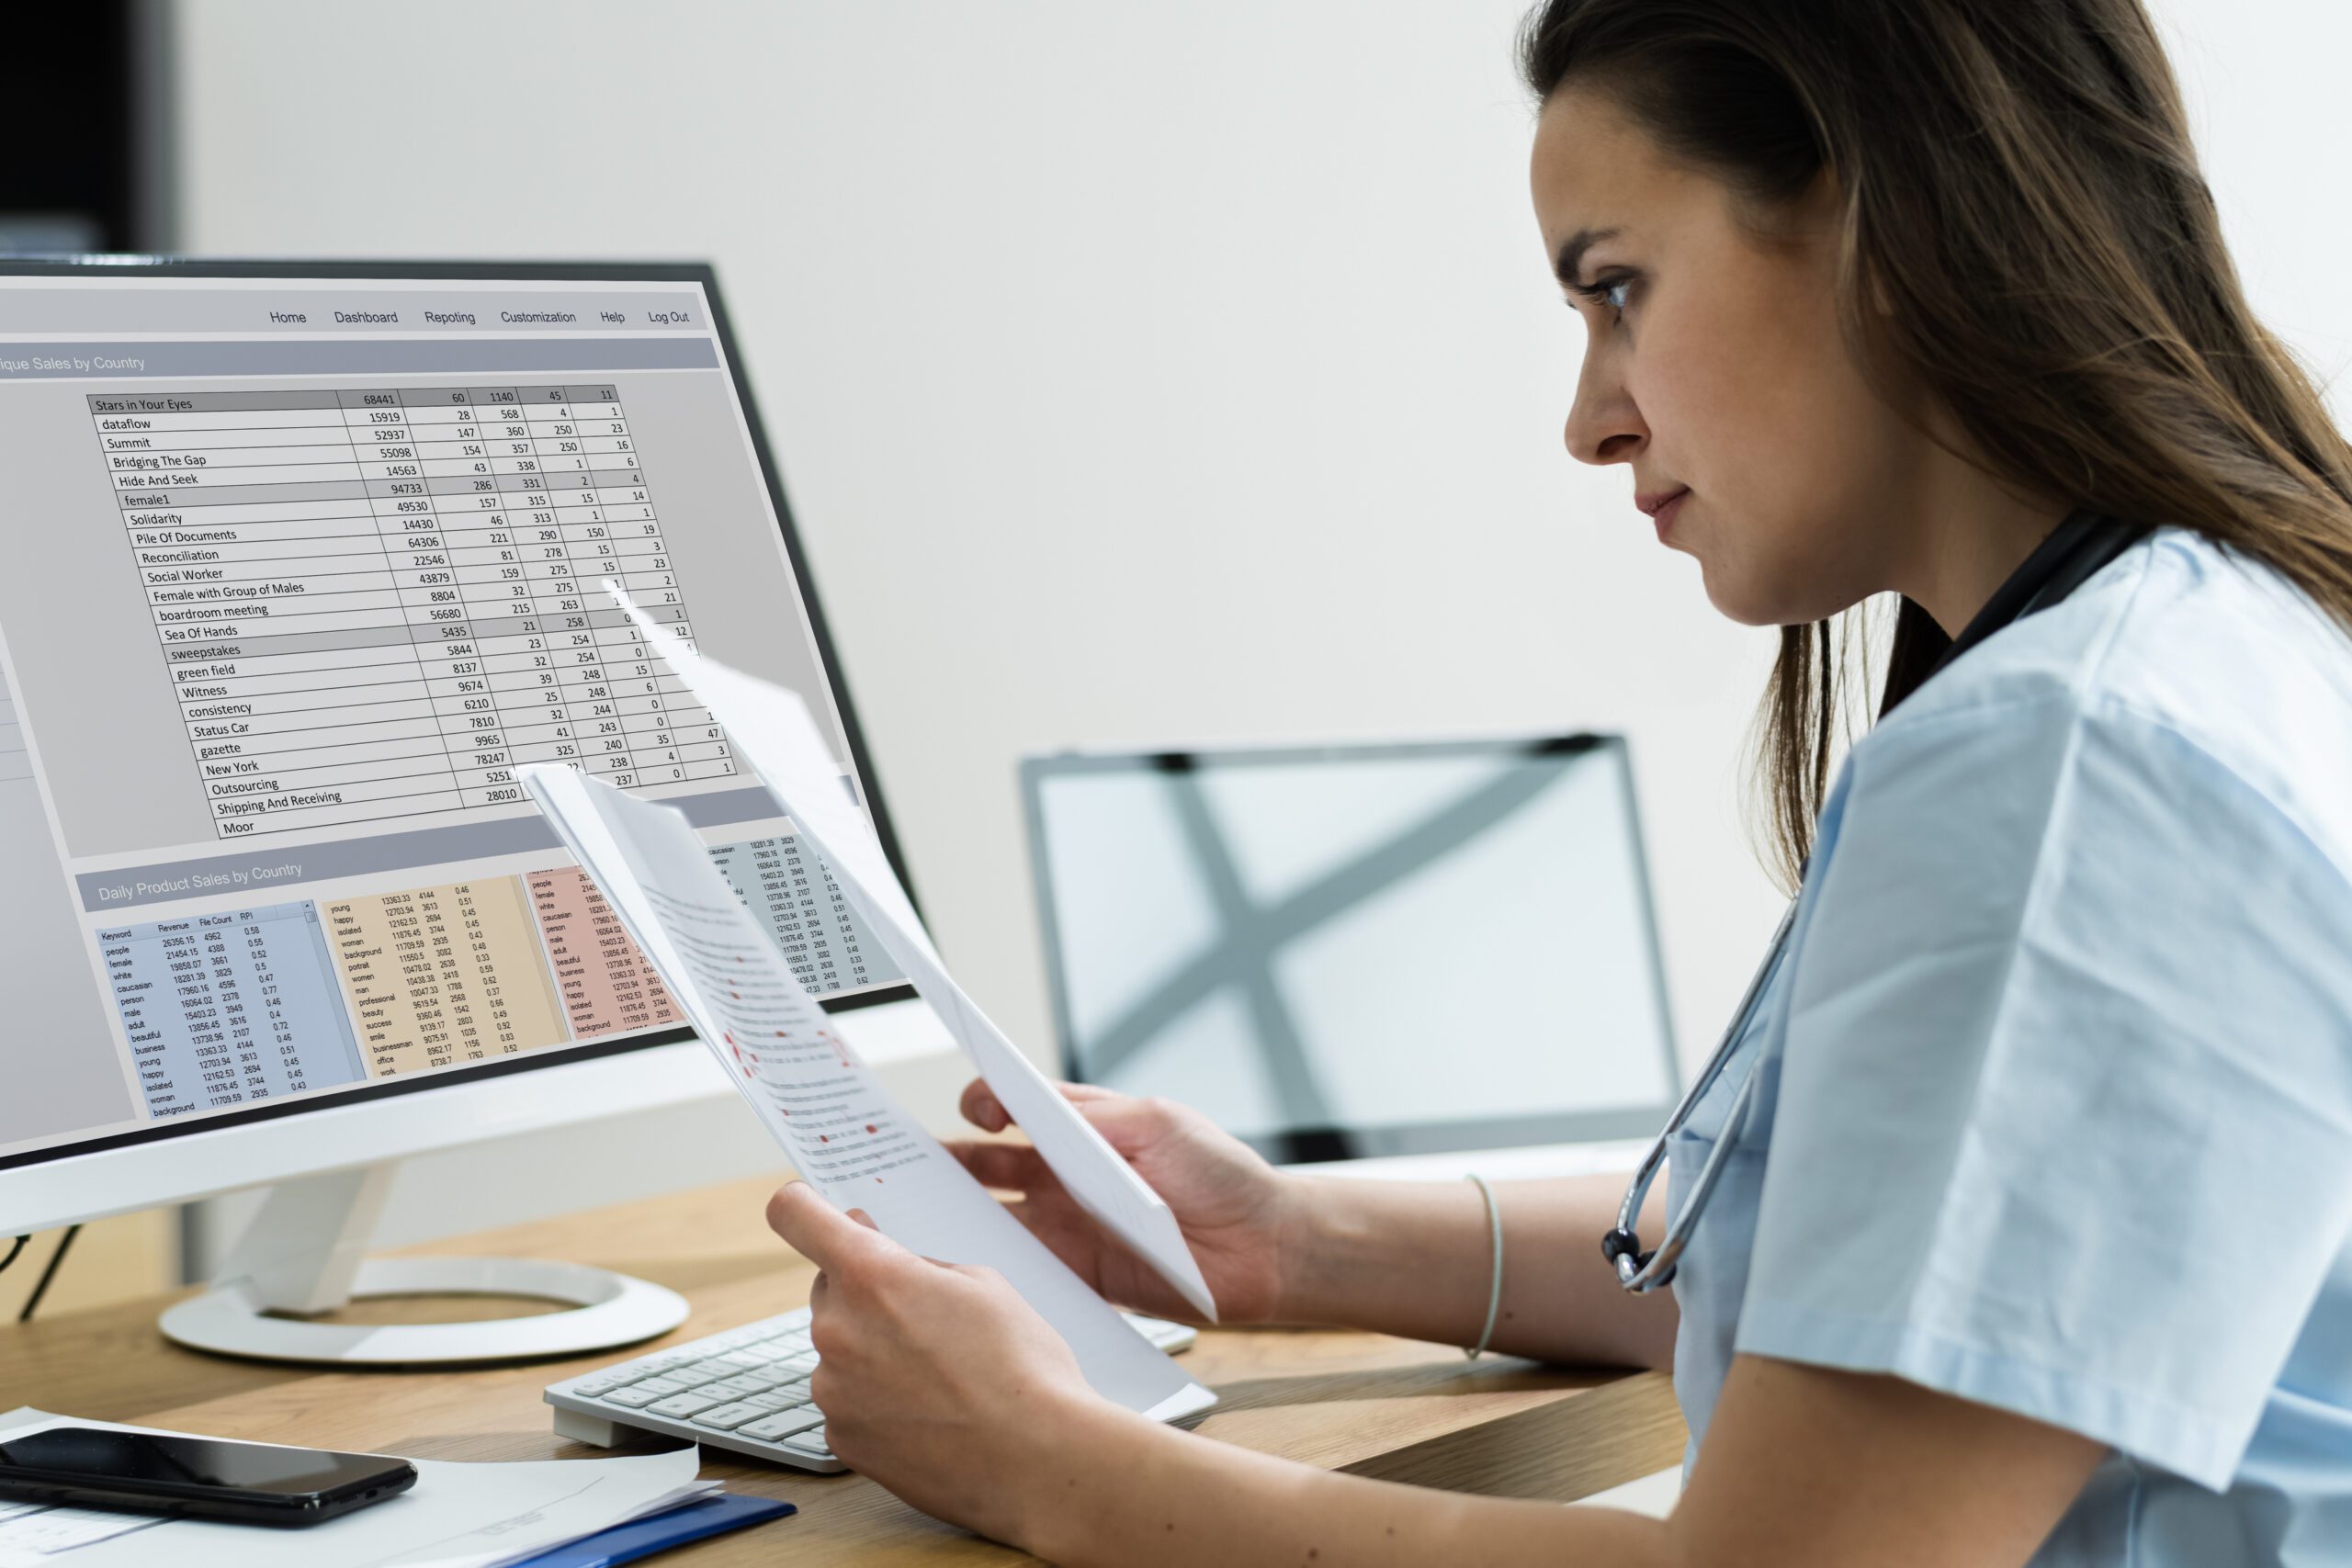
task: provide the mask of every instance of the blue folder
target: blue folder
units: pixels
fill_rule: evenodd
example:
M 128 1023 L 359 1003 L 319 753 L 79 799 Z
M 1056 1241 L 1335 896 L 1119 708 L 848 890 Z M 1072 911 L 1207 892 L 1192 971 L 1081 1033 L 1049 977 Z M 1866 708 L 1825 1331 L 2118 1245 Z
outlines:
M 513 1568 L 612 1568 L 686 1543 L 797 1511 L 792 1503 L 744 1495 L 725 1495 L 707 1502 L 693 1503 L 583 1537 L 513 1564 Z

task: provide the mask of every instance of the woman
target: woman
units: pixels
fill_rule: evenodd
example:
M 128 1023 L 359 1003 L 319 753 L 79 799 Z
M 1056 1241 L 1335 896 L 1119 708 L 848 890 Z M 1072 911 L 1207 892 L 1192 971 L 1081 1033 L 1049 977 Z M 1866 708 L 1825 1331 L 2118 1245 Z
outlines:
M 1624 466 L 1664 544 L 1697 557 L 1710 600 L 1736 621 L 1784 627 L 1762 748 L 1782 853 L 1803 888 L 1723 1069 L 1669 1143 L 1671 1202 L 1652 1198 L 1635 1228 L 1654 1242 L 1723 1145 L 1669 1290 L 1621 1290 L 1612 1230 L 1622 1183 L 1591 1179 L 1498 1189 L 1505 1259 L 1495 1347 L 1531 1357 L 1670 1367 L 1693 1439 L 1685 1491 L 1671 1519 L 1442 1495 L 1317 1472 L 1158 1427 L 1092 1396 L 1057 1338 L 998 1279 L 916 1258 L 795 1185 L 771 1206 L 776 1230 L 820 1266 L 818 1394 L 842 1457 L 924 1509 L 1068 1563 L 2197 1564 L 2352 1561 L 2352 456 L 2305 378 L 2247 311 L 2158 44 L 2135 0 L 1551 0 L 1527 25 L 1523 63 L 1540 103 L 1531 180 L 1545 252 L 1589 333 L 1566 444 L 1579 460 Z M 1469 1344 L 1487 1317 L 1491 1255 L 1477 1189 L 1330 1183 L 1275 1173 L 1189 1111 L 1077 1090 L 1072 1095 L 1180 1216 L 1228 1321 L 1313 1320 Z M 1032 1154 L 977 1144 L 962 1157 L 1106 1296 L 1161 1314 L 1182 1306 L 1075 1210 Z M 1828 786 L 1843 663 L 1831 620 L 1880 592 L 1901 595 L 1879 720 Z M 965 1111 L 990 1132 L 1006 1118 L 977 1085 Z

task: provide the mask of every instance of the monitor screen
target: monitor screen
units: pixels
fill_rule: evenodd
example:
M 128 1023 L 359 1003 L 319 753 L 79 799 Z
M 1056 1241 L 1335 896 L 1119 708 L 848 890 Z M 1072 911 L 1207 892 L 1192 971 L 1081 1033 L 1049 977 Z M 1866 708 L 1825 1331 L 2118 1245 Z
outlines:
M 0 737 L 1 1165 L 684 1037 L 679 1010 L 516 782 L 520 764 L 560 760 L 684 811 L 740 896 L 766 920 L 810 989 L 834 1004 L 905 994 L 900 979 L 729 743 L 598 586 L 613 577 L 674 637 L 803 694 L 831 722 L 846 783 L 889 840 L 707 269 L 202 265 L 0 267 Z
M 1028 806 L 1057 1019 L 1072 1076 L 1136 1094 L 1176 1098 L 1280 1158 L 1406 1154 L 1645 1135 L 1674 1090 L 1673 1053 L 1625 750 L 1618 738 L 1578 736 L 1547 739 L 1034 759 L 1026 767 Z

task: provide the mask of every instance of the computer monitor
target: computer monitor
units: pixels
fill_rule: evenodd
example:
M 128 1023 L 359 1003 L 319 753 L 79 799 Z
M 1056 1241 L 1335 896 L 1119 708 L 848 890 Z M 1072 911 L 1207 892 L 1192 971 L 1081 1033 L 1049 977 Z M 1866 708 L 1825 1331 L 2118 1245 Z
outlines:
M 201 262 L 105 258 L 0 265 L 0 1234 L 323 1172 L 277 1193 L 230 1269 L 246 1296 L 166 1324 L 175 1337 L 249 1353 L 417 1360 L 466 1352 L 456 1336 L 297 1334 L 253 1314 L 340 1301 L 391 1162 L 406 1154 L 708 1092 L 716 1083 L 672 998 L 515 781 L 517 765 L 560 759 L 681 809 L 829 1008 L 902 1000 L 912 995 L 723 735 L 595 584 L 614 575 L 678 638 L 803 693 L 831 721 L 843 773 L 896 863 L 896 847 L 710 268 L 700 265 Z M 648 1297 L 617 1313 L 609 1284 L 538 1274 L 536 1287 L 607 1305 L 474 1343 L 503 1355 L 643 1331 Z
M 1309 1162 L 1605 1142 L 1647 1136 L 1668 1111 L 1679 1081 L 1626 745 L 1621 736 L 1579 734 L 1418 742 L 1047 756 L 1023 763 L 1024 795 L 1057 1024 L 1070 1077 L 1139 1095 L 1161 1094 L 1193 1104 L 1277 1161 Z

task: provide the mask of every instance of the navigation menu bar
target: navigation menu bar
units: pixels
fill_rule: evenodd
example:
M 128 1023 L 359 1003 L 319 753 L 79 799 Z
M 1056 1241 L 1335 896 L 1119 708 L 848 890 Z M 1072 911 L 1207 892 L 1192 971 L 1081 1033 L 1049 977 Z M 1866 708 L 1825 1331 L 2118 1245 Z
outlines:
M 572 288 L 526 283 L 508 289 L 470 285 L 449 288 L 392 287 L 320 289 L 291 279 L 285 288 L 108 285 L 93 278 L 72 287 L 9 286 L 0 279 L 0 340 L 18 334 L 233 333 L 440 333 L 706 332 L 712 326 L 699 292 L 668 288 L 629 289 L 600 285 Z

